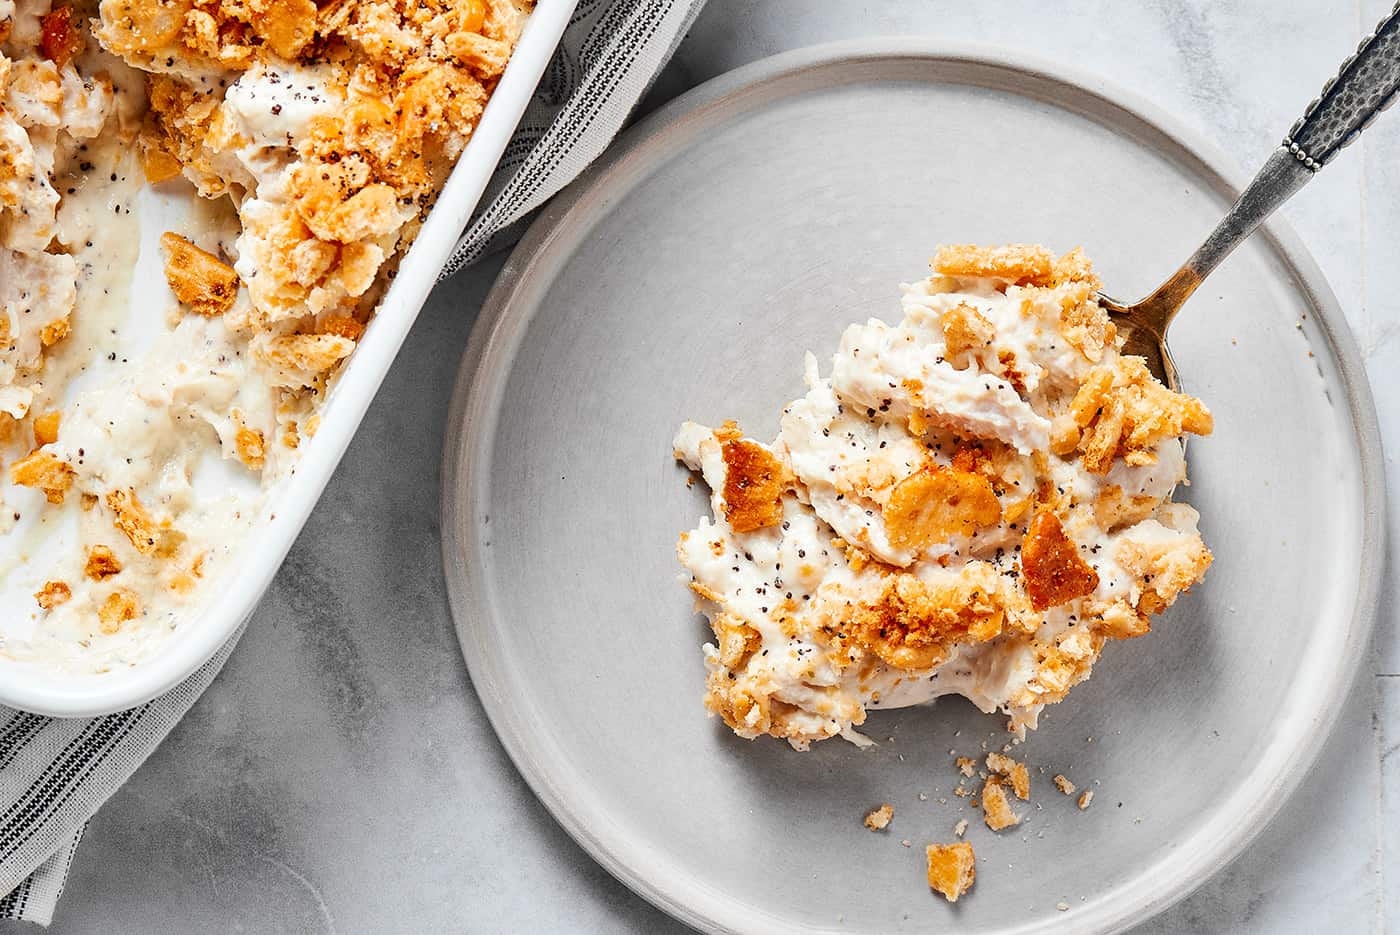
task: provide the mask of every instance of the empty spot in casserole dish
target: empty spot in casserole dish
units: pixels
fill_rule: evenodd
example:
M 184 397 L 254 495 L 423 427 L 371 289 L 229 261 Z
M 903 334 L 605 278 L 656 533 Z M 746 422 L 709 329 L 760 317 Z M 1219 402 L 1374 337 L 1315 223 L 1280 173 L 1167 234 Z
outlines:
M 478 120 L 530 12 L 525 0 L 469 0 L 405 5 L 377 0 L 267 6 L 131 0 L 54 7 L 48 0 L 0 0 L 0 424 L 0 542 L 0 655 L 65 672 L 98 673 L 149 659 L 177 627 L 196 624 L 189 611 L 236 571 L 235 554 L 318 424 L 320 409 Z

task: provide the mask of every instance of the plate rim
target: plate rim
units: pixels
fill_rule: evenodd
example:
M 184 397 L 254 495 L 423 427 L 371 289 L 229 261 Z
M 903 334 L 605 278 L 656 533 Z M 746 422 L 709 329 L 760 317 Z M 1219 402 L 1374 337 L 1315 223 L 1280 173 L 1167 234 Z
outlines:
M 441 476 L 441 547 L 452 622 L 475 690 L 491 725 L 521 777 L 562 828 L 604 869 L 642 898 L 685 924 L 710 932 L 776 931 L 786 921 L 774 917 L 742 919 L 722 910 L 723 895 L 694 884 L 685 892 L 657 883 L 607 842 L 554 782 L 532 746 L 528 722 L 518 716 L 485 639 L 478 640 L 473 621 L 482 600 L 478 569 L 467 559 L 477 553 L 476 524 L 469 520 L 484 474 L 479 463 L 492 447 L 477 440 L 493 438 L 498 412 L 490 408 L 484 386 L 494 377 L 489 363 L 509 340 L 503 332 L 512 322 L 512 301 L 560 224 L 595 186 L 661 137 L 671 125 L 767 83 L 805 70 L 866 61 L 884 63 L 901 58 L 1004 70 L 1085 94 L 1169 139 L 1234 195 L 1250 180 L 1210 139 L 1155 103 L 1092 72 L 993 44 L 913 37 L 885 37 L 828 42 L 779 53 L 723 73 L 678 96 L 624 132 L 594 164 L 544 208 L 511 254 L 477 315 L 456 379 L 448 412 Z M 1078 931 L 1116 932 L 1154 916 L 1191 893 L 1242 854 L 1276 816 L 1314 766 L 1357 679 L 1373 634 L 1384 560 L 1386 497 L 1379 423 L 1363 361 L 1340 304 L 1312 254 L 1282 218 L 1275 216 L 1258 232 L 1297 275 L 1297 287 L 1314 305 L 1317 323 L 1333 354 L 1347 401 L 1360 475 L 1360 557 L 1356 568 L 1358 588 L 1345 646 L 1317 712 L 1299 728 L 1286 762 L 1243 812 L 1190 867 L 1180 858 L 1173 874 L 1146 893 L 1124 886 L 1108 892 L 1076 917 Z M 1053 929 L 1056 919 L 1046 917 L 1007 931 L 1027 932 Z

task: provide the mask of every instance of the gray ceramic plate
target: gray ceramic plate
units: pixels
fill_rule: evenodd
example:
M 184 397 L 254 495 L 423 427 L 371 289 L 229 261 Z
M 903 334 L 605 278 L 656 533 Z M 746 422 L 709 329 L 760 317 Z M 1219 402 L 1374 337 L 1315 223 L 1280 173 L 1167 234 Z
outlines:
M 959 797 L 949 749 L 975 754 L 1003 725 L 961 701 L 871 716 L 866 729 L 881 745 L 865 752 L 836 739 L 801 755 L 774 741 L 743 742 L 703 714 L 701 643 L 710 636 L 677 575 L 673 541 L 706 510 L 705 494 L 669 456 L 679 421 L 735 418 L 760 437 L 773 433 L 781 404 L 799 394 L 802 351 L 830 355 L 846 322 L 898 312 L 896 283 L 922 276 L 934 245 L 946 241 L 1082 243 L 1116 294 L 1141 296 L 1192 250 L 1233 198 L 1237 176 L 1176 122 L 1096 80 L 988 48 L 885 41 L 824 47 L 773 58 L 714 80 L 641 123 L 542 216 L 519 247 L 483 310 L 459 379 L 444 473 L 444 552 L 457 630 L 480 697 L 521 773 L 566 829 L 604 866 L 648 899 L 695 926 L 714 931 L 1104 931 L 1125 927 L 1181 897 L 1241 850 L 1302 778 L 1342 701 L 1369 637 L 1381 550 L 1379 433 L 1357 354 L 1331 291 L 1297 239 L 1276 222 L 1232 257 L 1190 304 L 1171 335 L 1184 379 L 1216 412 L 1216 435 L 1191 446 L 1192 500 L 1217 559 L 1207 579 L 1140 640 L 1110 646 L 1091 680 L 1050 712 L 1020 752 L 1037 767 L 1029 823 L 993 836 Z M 952 908 L 925 887 L 922 844 L 949 839 L 958 817 L 969 817 L 980 866 L 974 893 Z M 1084 813 L 1048 782 L 1061 770 L 1097 796 Z M 862 829 L 864 811 L 885 800 L 897 808 L 889 833 Z

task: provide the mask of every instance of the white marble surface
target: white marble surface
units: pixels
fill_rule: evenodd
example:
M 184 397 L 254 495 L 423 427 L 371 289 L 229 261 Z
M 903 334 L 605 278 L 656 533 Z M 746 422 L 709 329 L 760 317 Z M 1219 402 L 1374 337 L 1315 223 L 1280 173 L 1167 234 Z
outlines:
M 488 729 L 459 657 L 448 618 L 438 558 L 437 471 L 447 396 L 466 333 L 500 262 L 498 258 L 438 289 L 350 452 L 226 671 L 159 751 L 93 820 L 53 926 L 57 933 L 574 931 L 667 932 L 681 929 L 599 870 L 555 825 L 525 787 Z M 929 34 L 998 43 L 1092 68 L 1193 123 L 1248 168 L 1259 163 L 1357 40 L 1388 10 L 1389 0 L 1274 0 L 1038 3 L 857 2 L 712 0 L 648 102 L 650 106 L 729 68 L 785 48 L 863 34 Z M 1400 647 L 1394 623 L 1400 579 L 1387 577 L 1376 648 L 1313 778 L 1254 846 L 1222 874 L 1138 932 L 1381 932 L 1400 919 Z M 1385 117 L 1285 210 L 1333 283 L 1367 359 L 1388 445 L 1400 445 L 1400 117 Z M 1391 496 L 1400 502 L 1400 475 L 1387 457 Z

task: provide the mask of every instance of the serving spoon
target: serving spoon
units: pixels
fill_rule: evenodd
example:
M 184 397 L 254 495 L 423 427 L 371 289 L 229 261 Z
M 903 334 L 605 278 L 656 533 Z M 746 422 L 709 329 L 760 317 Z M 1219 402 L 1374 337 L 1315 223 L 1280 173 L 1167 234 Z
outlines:
M 1268 217 L 1359 135 L 1395 98 L 1400 86 L 1400 2 L 1358 47 L 1291 129 L 1227 214 L 1193 255 L 1168 279 L 1148 297 L 1132 305 L 1124 305 L 1101 292 L 1098 299 L 1125 338 L 1123 354 L 1143 356 L 1151 373 L 1173 390 L 1179 387 L 1177 371 L 1165 341 L 1168 324 L 1204 279 Z

